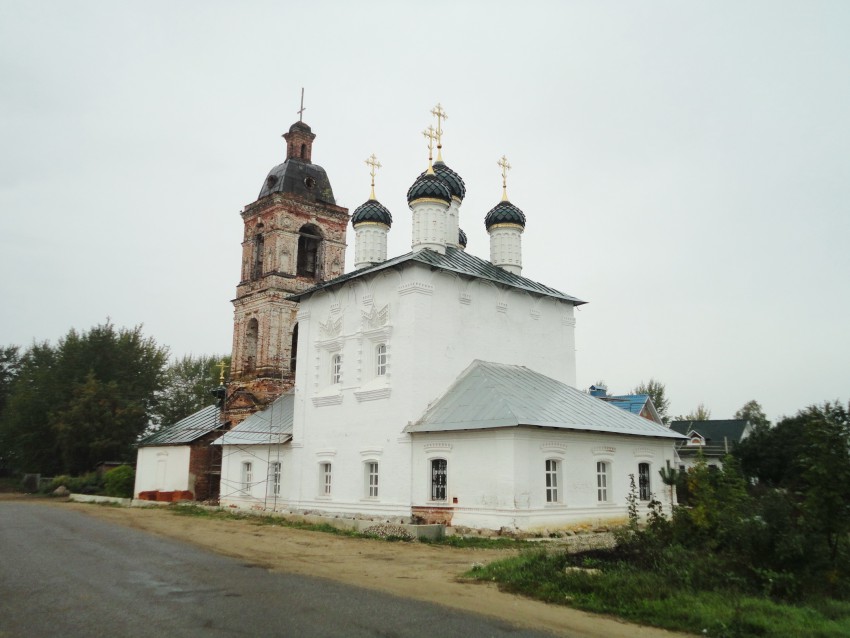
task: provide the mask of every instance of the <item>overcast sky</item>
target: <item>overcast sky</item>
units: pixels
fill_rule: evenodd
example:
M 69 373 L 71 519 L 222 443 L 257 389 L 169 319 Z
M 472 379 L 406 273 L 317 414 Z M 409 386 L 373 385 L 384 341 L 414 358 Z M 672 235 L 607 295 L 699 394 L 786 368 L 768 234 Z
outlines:
M 368 154 L 378 155 L 377 196 L 395 215 L 388 248 L 391 257 L 410 250 L 410 220 L 405 193 L 428 160 L 422 129 L 433 123 L 429 111 L 439 101 L 447 111 L 443 157 L 467 182 L 461 220 L 472 254 L 490 256 L 483 215 L 500 200 L 499 156 L 508 155 L 510 200 L 525 211 L 524 275 L 590 302 L 577 311 L 578 387 L 604 379 L 613 392 L 625 392 L 650 376 L 665 382 L 675 416 L 704 402 L 715 418 L 728 418 L 750 398 L 760 401 L 771 420 L 822 400 L 850 399 L 850 2 L 563 2 L 208 2 L 50 2 L 2 0 L 0 15 L 0 345 L 58 339 L 70 328 L 87 329 L 109 317 L 120 326 L 144 325 L 144 331 L 177 355 L 230 352 L 233 296 L 240 275 L 241 207 L 255 200 L 268 170 L 286 157 L 282 134 L 297 118 L 301 87 L 306 87 L 305 120 L 317 135 L 312 159 L 327 170 L 338 204 L 353 210 L 369 195 Z M 353 258 L 353 232 L 349 234 L 348 270 Z

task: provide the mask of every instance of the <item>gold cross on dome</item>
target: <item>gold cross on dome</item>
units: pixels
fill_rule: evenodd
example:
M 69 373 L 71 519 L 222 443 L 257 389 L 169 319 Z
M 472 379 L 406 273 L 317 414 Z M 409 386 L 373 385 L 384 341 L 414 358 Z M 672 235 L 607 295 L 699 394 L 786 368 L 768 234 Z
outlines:
M 300 108 L 297 112 L 299 115 L 299 122 L 303 122 L 303 113 L 306 109 L 304 106 L 304 88 L 302 87 L 301 93 L 301 97 Z
M 502 169 L 501 173 L 503 182 L 503 190 L 502 201 L 508 201 L 506 190 L 507 171 L 511 170 L 511 166 L 508 162 L 504 154 L 501 159 L 496 164 Z
M 381 168 L 382 166 L 378 160 L 374 153 L 364 161 L 370 167 L 371 183 L 371 192 L 370 199 L 375 200 L 375 190 L 374 192 L 376 170 Z
M 442 127 L 442 121 L 448 119 L 447 113 L 443 109 L 439 102 L 431 111 L 431 114 L 437 118 L 436 137 L 438 154 L 437 161 L 442 161 L 441 150 L 442 147 L 441 138 L 443 132 Z
M 220 370 L 220 384 L 222 384 L 223 385 L 225 377 L 224 371 L 227 366 L 222 358 L 222 360 L 214 367 L 218 367 Z
M 428 139 L 429 156 L 428 173 L 433 174 L 432 162 L 433 156 L 433 148 L 434 142 L 437 137 L 436 133 L 432 124 L 421 133 Z

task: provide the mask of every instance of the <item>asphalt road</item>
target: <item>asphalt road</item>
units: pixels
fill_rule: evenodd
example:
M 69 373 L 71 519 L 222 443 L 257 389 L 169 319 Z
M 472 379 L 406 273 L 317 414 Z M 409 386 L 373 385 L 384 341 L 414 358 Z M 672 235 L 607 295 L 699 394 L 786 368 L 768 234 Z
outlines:
M 0 638 L 94 637 L 295 636 L 464 636 L 550 636 L 521 629 L 488 618 L 320 579 L 272 572 L 257 566 L 202 551 L 193 546 L 104 522 L 63 508 L 32 503 L 0 502 Z

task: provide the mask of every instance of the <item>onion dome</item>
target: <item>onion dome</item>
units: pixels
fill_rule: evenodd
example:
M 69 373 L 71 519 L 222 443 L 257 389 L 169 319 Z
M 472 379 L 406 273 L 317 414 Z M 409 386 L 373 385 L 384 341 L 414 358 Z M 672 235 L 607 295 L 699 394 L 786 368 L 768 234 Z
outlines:
M 435 199 L 450 204 L 452 195 L 450 190 L 436 174 L 432 172 L 426 172 L 418 177 L 407 193 L 407 199 L 409 204 L 421 199 Z
M 433 164 L 433 171 L 449 189 L 453 197 L 463 201 L 466 192 L 464 180 L 443 162 L 439 160 Z
M 371 222 L 383 224 L 389 227 L 392 225 L 392 215 L 388 209 L 375 199 L 370 199 L 358 207 L 354 212 L 351 219 L 352 226 L 356 227 L 359 223 Z
M 467 246 L 467 236 L 465 232 L 461 229 L 459 229 L 458 238 L 458 243 L 461 247 L 466 248 Z
M 503 200 L 489 211 L 485 217 L 485 225 L 488 230 L 493 226 L 499 224 L 510 224 L 525 227 L 526 219 L 524 213 L 517 207 L 506 200 Z

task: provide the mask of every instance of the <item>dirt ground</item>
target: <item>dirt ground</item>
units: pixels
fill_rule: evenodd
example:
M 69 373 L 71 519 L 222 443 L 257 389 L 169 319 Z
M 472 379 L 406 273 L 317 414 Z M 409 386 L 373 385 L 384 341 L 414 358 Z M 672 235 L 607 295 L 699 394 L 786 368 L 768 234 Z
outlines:
M 65 507 L 118 524 L 186 542 L 271 570 L 320 577 L 499 618 L 523 627 L 549 631 L 559 635 L 587 638 L 668 637 L 682 635 L 539 602 L 499 591 L 494 584 L 463 582 L 458 577 L 475 563 L 487 563 L 513 554 L 513 550 L 461 549 L 414 543 L 394 543 L 377 540 L 351 538 L 269 525 L 257 525 L 247 521 L 221 520 L 178 516 L 159 508 L 121 508 L 43 499 L 38 501 L 50 506 Z M 0 494 L 0 500 L 17 497 Z

